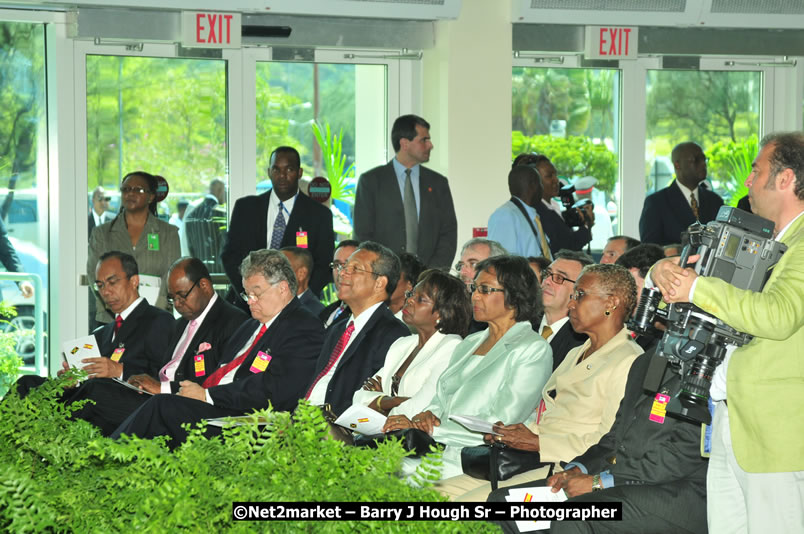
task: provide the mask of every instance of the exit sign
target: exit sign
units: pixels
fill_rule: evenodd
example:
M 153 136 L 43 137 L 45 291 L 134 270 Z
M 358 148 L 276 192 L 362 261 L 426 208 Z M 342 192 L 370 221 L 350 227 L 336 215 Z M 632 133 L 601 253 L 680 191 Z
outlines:
M 237 13 L 213 12 L 190 12 L 184 11 L 182 15 L 182 46 L 192 48 L 241 48 L 241 14 Z
M 631 27 L 587 26 L 585 30 L 585 59 L 606 59 L 610 60 L 629 59 L 638 59 L 638 27 Z

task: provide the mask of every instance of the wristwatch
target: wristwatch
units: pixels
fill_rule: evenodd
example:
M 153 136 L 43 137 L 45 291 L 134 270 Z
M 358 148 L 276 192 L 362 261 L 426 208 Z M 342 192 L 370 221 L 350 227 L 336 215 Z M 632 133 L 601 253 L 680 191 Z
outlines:
M 594 491 L 598 491 L 604 489 L 602 484 L 600 475 L 598 474 L 593 476 L 592 486 L 592 490 Z

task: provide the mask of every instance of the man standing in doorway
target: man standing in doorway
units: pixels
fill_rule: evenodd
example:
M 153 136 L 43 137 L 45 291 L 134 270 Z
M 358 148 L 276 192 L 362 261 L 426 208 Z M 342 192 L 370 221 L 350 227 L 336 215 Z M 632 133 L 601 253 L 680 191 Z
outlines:
M 244 307 L 244 303 L 238 295 L 243 292 L 242 278 L 239 271 L 242 260 L 253 250 L 278 249 L 285 246 L 301 246 L 309 249 L 313 257 L 314 263 L 309 286 L 314 295 L 319 295 L 323 287 L 332 280 L 329 265 L 334 249 L 334 237 L 332 215 L 329 209 L 299 192 L 298 184 L 303 172 L 298 151 L 291 147 L 282 146 L 271 153 L 269 172 L 273 189 L 260 195 L 243 197 L 235 203 L 221 257 L 225 271 L 231 283 L 228 301 Z
M 354 238 L 360 241 L 372 240 L 388 247 L 397 254 L 407 252 L 417 255 L 424 264 L 431 268 L 448 268 L 454 257 L 457 244 L 457 222 L 449 185 L 445 177 L 423 166 L 430 158 L 430 152 L 433 147 L 429 133 L 430 123 L 415 115 L 403 115 L 395 121 L 391 131 L 392 143 L 396 155 L 389 163 L 372 169 L 361 176 L 357 186 L 354 210 Z
M 677 179 L 664 189 L 650 195 L 645 200 L 639 224 L 641 242 L 663 245 L 681 242 L 681 233 L 697 220 L 704 224 L 714 220 L 723 201 L 718 195 L 699 185 L 707 178 L 707 159 L 701 147 L 694 142 L 683 142 L 674 148 L 671 155 Z

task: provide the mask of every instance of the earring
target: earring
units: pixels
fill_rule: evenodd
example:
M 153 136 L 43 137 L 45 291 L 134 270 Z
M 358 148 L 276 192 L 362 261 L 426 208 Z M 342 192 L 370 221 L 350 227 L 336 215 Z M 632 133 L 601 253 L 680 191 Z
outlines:
M 610 316 L 611 315 L 611 311 L 607 309 L 604 313 L 606 316 Z

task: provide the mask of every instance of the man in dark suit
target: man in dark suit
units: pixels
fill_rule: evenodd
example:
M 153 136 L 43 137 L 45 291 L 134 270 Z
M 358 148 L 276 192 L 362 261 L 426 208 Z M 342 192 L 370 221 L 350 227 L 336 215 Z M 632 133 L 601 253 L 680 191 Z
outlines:
M 166 347 L 174 322 L 172 315 L 161 309 L 152 306 L 138 294 L 139 277 L 137 263 L 131 255 L 117 251 L 112 251 L 101 255 L 96 269 L 95 284 L 106 307 L 113 312 L 116 320 L 97 329 L 94 334 L 101 357 L 83 359 L 84 369 L 94 378 L 119 378 L 124 380 L 133 375 L 142 373 L 156 375 L 167 360 Z M 24 396 L 30 389 L 43 383 L 46 379 L 35 376 L 24 376 L 18 382 L 20 395 Z
M 311 314 L 317 317 L 323 312 L 324 307 L 319 298 L 312 293 L 308 287 L 310 277 L 313 267 L 313 261 L 312 256 L 307 248 L 295 247 L 283 247 L 280 250 L 287 258 L 290 262 L 298 283 L 297 297 L 304 308 L 308 310 Z
M 314 266 L 310 281 L 310 289 L 314 295 L 319 295 L 324 286 L 331 281 L 331 274 L 327 267 L 333 254 L 335 238 L 333 228 L 332 214 L 329 209 L 299 192 L 298 183 L 303 173 L 298 152 L 291 147 L 279 147 L 271 154 L 269 174 L 273 185 L 272 190 L 260 195 L 243 197 L 235 203 L 221 257 L 231 284 L 228 300 L 242 305 L 242 301 L 237 296 L 244 290 L 239 270 L 241 262 L 251 251 L 269 248 L 278 249 L 284 246 L 299 246 L 306 244 L 314 259 Z
M 343 240 L 338 243 L 334 253 L 333 260 L 330 264 L 331 269 L 336 292 L 339 291 L 339 273 L 340 269 L 359 245 L 359 242 L 355 240 Z M 335 323 L 348 317 L 350 313 L 348 306 L 339 299 L 337 299 L 325 308 L 318 316 L 324 325 L 326 330 Z
M 707 461 L 700 457 L 701 425 L 666 416 L 655 391 L 644 391 L 643 384 L 653 354 L 643 354 L 636 359 L 629 372 L 625 393 L 611 429 L 599 442 L 567 465 L 567 470 L 550 477 L 546 482 L 554 491 L 565 490 L 571 498 L 567 502 L 584 502 L 623 503 L 622 521 L 599 522 L 579 521 L 551 522 L 552 533 L 627 532 L 705 533 L 707 529 L 706 518 L 706 483 Z M 679 375 L 668 366 L 662 381 L 660 393 L 674 391 L 679 384 Z M 538 482 L 503 488 L 491 493 L 488 501 L 505 502 L 505 497 L 511 489 L 538 486 Z M 504 532 L 519 532 L 512 521 L 502 524 Z
M 92 199 L 92 206 L 88 218 L 88 238 L 91 234 L 93 229 L 113 219 L 115 213 L 109 212 L 109 204 L 111 197 L 106 194 L 105 190 L 102 186 L 98 186 L 93 190 Z
M 667 187 L 648 196 L 645 200 L 639 224 L 640 241 L 662 245 L 681 242 L 681 233 L 697 220 L 704 224 L 714 220 L 723 201 L 718 195 L 710 191 L 704 186 L 699 186 L 707 177 L 707 159 L 699 145 L 691 142 L 686 142 L 678 145 L 673 149 L 671 157 L 676 173 L 676 180 Z
M 156 375 L 141 374 L 128 377 L 128 383 L 152 394 L 175 393 L 179 390 L 179 382 L 186 379 L 201 384 L 218 365 L 225 356 L 223 349 L 232 334 L 247 318 L 246 314 L 217 296 L 214 291 L 209 273 L 204 264 L 198 258 L 181 258 L 174 263 L 168 274 L 168 299 L 173 302 L 181 317 L 175 324 L 166 352 L 167 362 Z M 69 397 L 70 403 L 88 398 L 94 401 L 83 406 L 74 416 L 87 420 L 98 426 L 105 435 L 109 435 L 135 410 L 150 397 L 112 380 L 98 379 L 85 382 Z
M 575 282 L 579 277 L 584 266 L 594 264 L 593 259 L 582 252 L 566 250 L 561 250 L 556 255 L 556 259 L 542 273 L 542 293 L 545 312 L 539 328 L 540 334 L 550 343 L 553 353 L 553 372 L 557 368 L 570 350 L 584 343 L 588 337 L 584 334 L 576 333 L 573 329 L 568 317 L 568 306 Z
M 335 414 L 340 414 L 351 405 L 354 392 L 383 366 L 388 349 L 397 339 L 410 333 L 405 324 L 395 318 L 384 302 L 391 297 L 399 278 L 400 268 L 399 259 L 389 248 L 374 242 L 363 242 L 340 270 L 339 298 L 349 306 L 351 313 L 347 320 L 339 322 L 327 331 L 327 336 L 316 363 L 314 377 L 307 390 L 305 398 L 313 404 L 321 405 L 327 403 Z
M 224 349 L 223 364 L 205 378 L 202 384 L 187 380 L 182 381 L 176 395 L 155 395 L 124 421 L 112 435 L 114 439 L 123 434 L 134 434 L 141 437 L 171 436 L 170 447 L 178 446 L 187 436 L 181 425 L 211 418 L 240 415 L 272 405 L 275 410 L 289 411 L 294 409 L 310 381 L 323 340 L 323 328 L 319 320 L 302 308 L 296 296 L 296 280 L 289 262 L 282 253 L 274 250 L 251 251 L 240 268 L 252 320 L 248 320 L 234 333 Z M 215 426 L 207 430 L 208 435 L 218 433 Z
M 184 220 L 184 230 L 187 248 L 189 255 L 200 259 L 215 272 L 220 272 L 223 268 L 220 257 L 224 231 L 221 229 L 225 224 L 226 213 L 222 206 L 226 199 L 225 183 L 219 179 L 215 179 L 210 182 L 208 193 L 198 205 L 188 210 Z
M 447 178 L 421 165 L 429 160 L 433 146 L 430 140 L 429 125 L 423 118 L 413 115 L 404 115 L 395 121 L 391 131 L 392 143 L 396 155 L 390 162 L 366 172 L 360 177 L 356 191 L 354 210 L 354 238 L 360 241 L 373 240 L 386 246 L 396 253 L 409 252 L 417 255 L 424 264 L 432 268 L 448 269 L 455 255 L 457 244 L 457 221 Z

